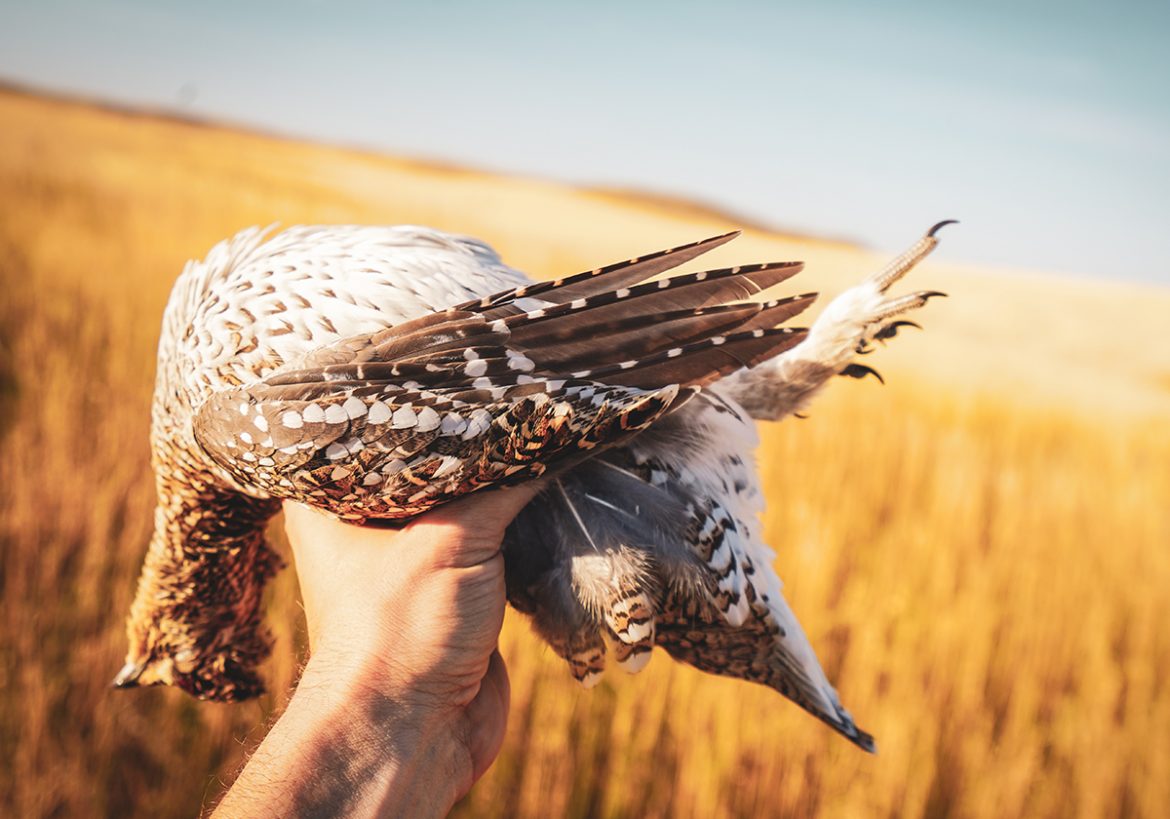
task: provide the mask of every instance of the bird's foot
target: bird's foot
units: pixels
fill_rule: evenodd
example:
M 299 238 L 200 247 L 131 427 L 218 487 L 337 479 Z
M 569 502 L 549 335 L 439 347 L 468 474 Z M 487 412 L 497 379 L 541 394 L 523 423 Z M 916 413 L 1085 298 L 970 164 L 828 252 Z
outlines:
M 632 593 L 616 594 L 604 611 L 604 617 L 615 642 L 614 655 L 619 667 L 629 673 L 638 673 L 648 664 L 655 641 L 655 619 L 652 600 L 645 591 L 639 589 Z
M 655 642 L 654 571 L 644 555 L 635 549 L 621 548 L 611 552 L 580 555 L 574 558 L 572 588 L 577 603 L 588 613 L 596 630 L 611 640 L 617 665 L 628 673 L 638 673 L 649 663 Z
M 924 306 L 932 298 L 947 295 L 937 290 L 923 290 L 900 296 L 889 296 L 887 291 L 938 246 L 937 231 L 955 220 L 947 220 L 934 225 L 923 238 L 881 270 L 839 296 L 829 305 L 814 324 L 804 344 L 804 355 L 829 367 L 841 375 L 857 378 L 873 375 L 881 380 L 880 375 L 869 366 L 852 361 L 854 355 L 871 353 L 873 342 L 884 342 L 896 336 L 899 330 L 906 327 L 920 328 L 917 323 L 899 317 Z
M 563 636 L 545 635 L 549 643 L 555 652 L 567 662 L 573 678 L 585 688 L 593 688 L 601 679 L 605 670 L 606 645 L 599 632 L 594 628 L 584 628 L 572 634 Z

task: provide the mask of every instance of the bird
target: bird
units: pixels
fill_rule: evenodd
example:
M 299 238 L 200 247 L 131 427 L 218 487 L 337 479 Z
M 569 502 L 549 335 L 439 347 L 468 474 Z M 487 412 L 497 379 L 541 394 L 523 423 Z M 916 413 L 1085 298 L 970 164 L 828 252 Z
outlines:
M 816 292 L 774 297 L 769 291 L 802 270 L 801 262 L 761 263 L 679 274 L 674 269 L 736 238 L 732 232 L 557 279 L 536 281 L 509 265 L 484 241 L 420 226 L 328 225 L 245 229 L 182 269 L 163 314 L 150 438 L 157 495 L 153 532 L 127 622 L 128 653 L 114 686 L 173 685 L 200 699 L 239 702 L 264 692 L 259 666 L 272 647 L 260 607 L 266 583 L 284 564 L 265 539 L 265 526 L 286 500 L 307 504 L 348 522 L 400 524 L 465 494 L 541 479 L 544 487 L 508 528 L 503 545 L 508 598 L 586 688 L 599 682 L 609 660 L 629 673 L 645 668 L 655 647 L 701 670 L 770 686 L 868 752 L 876 745 L 842 705 L 782 591 L 759 521 L 764 504 L 754 460 L 757 421 L 798 415 L 832 377 L 877 374 L 855 358 L 914 322 L 901 317 L 944 293 L 930 289 L 893 297 L 889 288 L 935 248 L 941 221 L 889 265 L 836 297 L 807 329 L 785 325 L 816 300 Z

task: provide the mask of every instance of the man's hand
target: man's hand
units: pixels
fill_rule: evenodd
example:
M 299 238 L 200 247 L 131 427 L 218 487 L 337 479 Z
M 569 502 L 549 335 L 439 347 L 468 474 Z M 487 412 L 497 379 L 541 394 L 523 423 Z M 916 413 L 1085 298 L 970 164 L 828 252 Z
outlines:
M 539 489 L 530 484 L 516 488 L 481 492 L 428 513 L 400 530 L 353 526 L 294 503 L 285 505 L 286 527 L 294 554 L 309 631 L 311 657 L 286 712 L 268 735 L 218 809 L 222 815 L 443 815 L 488 767 L 502 745 L 509 701 L 508 675 L 496 647 L 505 607 L 504 568 L 500 545 L 506 527 Z

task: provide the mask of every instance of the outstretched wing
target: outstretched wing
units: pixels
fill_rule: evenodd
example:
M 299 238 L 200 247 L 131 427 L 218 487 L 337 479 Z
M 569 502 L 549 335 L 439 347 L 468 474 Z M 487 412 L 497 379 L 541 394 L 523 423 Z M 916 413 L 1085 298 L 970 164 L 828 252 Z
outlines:
M 801 310 L 808 297 L 769 302 L 743 301 L 800 270 L 793 262 L 700 272 L 630 287 L 632 266 L 640 277 L 659 273 L 677 251 L 546 284 L 538 293 L 544 308 L 523 312 L 517 304 L 542 285 L 529 285 L 328 346 L 260 382 L 212 395 L 200 408 L 195 421 L 195 436 L 210 457 L 241 486 L 261 494 L 301 500 L 349 517 L 405 518 L 484 486 L 534 477 L 623 440 L 683 403 L 697 389 L 723 375 L 786 350 L 803 339 L 804 330 L 760 327 L 760 322 Z

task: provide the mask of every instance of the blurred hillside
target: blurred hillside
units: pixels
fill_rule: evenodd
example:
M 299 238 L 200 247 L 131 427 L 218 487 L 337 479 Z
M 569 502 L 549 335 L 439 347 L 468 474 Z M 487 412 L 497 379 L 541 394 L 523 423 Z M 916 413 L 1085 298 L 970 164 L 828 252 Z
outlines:
M 591 261 L 621 258 L 744 224 L 714 210 L 660 196 L 584 190 L 528 179 L 504 178 L 476 171 L 306 144 L 166 118 L 74 105 L 11 92 L 3 96 L 6 154 L 2 160 L 15 178 L 35 174 L 45 185 L 75 185 L 115 206 L 149 210 L 159 246 L 173 247 L 173 265 L 161 277 L 168 282 L 186 258 L 202 256 L 212 243 L 249 224 L 354 221 L 426 224 L 487 239 L 512 265 L 542 277 L 566 272 L 581 258 Z M 1170 410 L 1170 355 L 1155 340 L 1170 312 L 1170 289 L 1063 277 L 1022 271 L 982 269 L 946 259 L 945 240 L 923 285 L 947 290 L 954 300 L 931 315 L 931 342 L 912 351 L 893 349 L 883 362 L 950 385 L 986 389 L 1027 400 L 1046 400 L 1143 413 Z M 809 264 L 800 282 L 831 297 L 884 260 L 850 244 L 752 230 L 716 254 L 711 263 L 758 258 L 801 258 Z M 48 238 L 65 223 L 27 225 L 41 214 L 8 212 L 11 226 Z M 49 136 L 56 161 L 50 168 L 36 162 L 50 149 Z M 927 226 L 906 225 L 907 244 Z M 961 225 L 948 230 L 978 232 L 979 225 Z M 52 117 L 57 125 L 47 129 L 44 117 Z
M 905 285 L 949 292 L 919 317 L 926 333 L 907 333 L 869 359 L 890 385 L 840 380 L 804 420 L 764 426 L 760 459 L 770 503 L 765 523 L 790 600 L 849 708 L 879 740 L 881 755 L 867 758 L 769 691 L 674 666 L 662 654 L 637 678 L 612 674 L 593 692 L 581 692 L 518 616 L 509 618 L 502 645 L 513 679 L 513 714 L 505 752 L 460 810 L 475 816 L 1159 816 L 1170 798 L 1170 637 L 1161 626 L 1170 619 L 1170 436 L 1170 349 L 1163 340 L 1170 302 L 1168 290 L 966 267 L 949 259 L 944 245 Z M 286 571 L 273 588 L 270 615 L 281 643 L 268 670 L 273 695 L 237 708 L 194 702 L 173 691 L 111 692 L 107 686 L 124 652 L 122 625 L 150 529 L 153 498 L 146 438 L 157 329 L 169 288 L 185 261 L 249 224 L 325 222 L 419 223 L 482 237 L 511 264 L 539 276 L 569 273 L 737 227 L 710 211 L 688 205 L 429 165 L 11 92 L 0 95 L 0 600 L 0 815 L 184 816 L 214 799 L 285 699 L 304 647 L 294 577 Z M 752 230 L 711 257 L 711 265 L 800 257 L 808 265 L 795 286 L 833 295 L 883 262 L 861 248 Z M 906 225 L 907 244 L 927 226 Z

